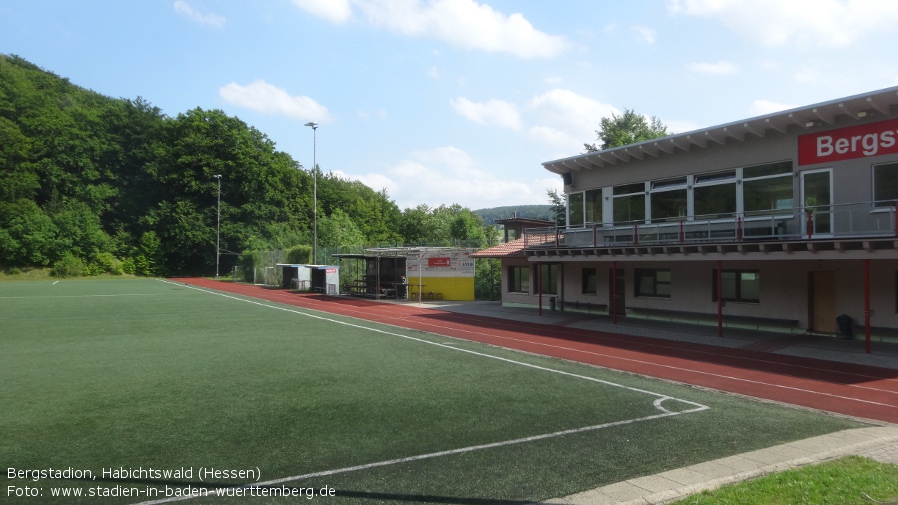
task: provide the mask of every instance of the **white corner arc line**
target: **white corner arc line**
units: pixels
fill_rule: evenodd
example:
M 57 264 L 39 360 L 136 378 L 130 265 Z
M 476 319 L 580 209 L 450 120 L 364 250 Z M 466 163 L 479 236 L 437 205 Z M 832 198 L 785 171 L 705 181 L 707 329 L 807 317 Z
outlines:
M 647 416 L 611 422 L 508 440 L 453 449 L 359 465 L 292 476 L 235 487 L 246 489 L 256 487 L 264 487 L 312 478 L 322 477 L 382 467 L 469 452 L 508 446 L 619 426 L 708 410 L 710 407 L 698 403 L 590 377 L 479 352 L 455 347 L 451 345 L 435 342 L 343 321 L 284 307 L 263 303 L 255 300 L 243 298 L 194 286 L 184 285 L 189 288 L 235 300 L 339 324 L 437 346 L 455 351 L 464 352 L 509 363 L 608 385 L 658 397 L 653 402 L 653 406 L 663 413 Z M 212 492 L 207 494 L 189 495 L 140 502 L 134 505 L 157 505 L 204 497 L 217 496 Z M 661 405 L 666 400 L 673 400 L 695 406 L 691 409 L 673 412 Z

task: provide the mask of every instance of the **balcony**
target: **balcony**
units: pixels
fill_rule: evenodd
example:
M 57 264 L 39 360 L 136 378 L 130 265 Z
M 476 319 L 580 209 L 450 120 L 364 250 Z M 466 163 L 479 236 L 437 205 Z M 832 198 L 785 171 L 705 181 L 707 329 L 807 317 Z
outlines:
M 893 201 L 833 205 L 762 212 L 707 216 L 655 222 L 627 222 L 610 225 L 596 224 L 574 228 L 557 227 L 525 229 L 525 249 L 532 254 L 557 249 L 561 255 L 567 253 L 563 250 L 590 249 L 596 254 L 606 254 L 615 250 L 629 250 L 637 253 L 654 252 L 659 248 L 668 254 L 673 250 L 684 252 L 716 250 L 720 252 L 751 249 L 767 252 L 774 249 L 787 250 L 788 246 L 775 244 L 800 243 L 819 243 L 825 248 L 856 247 L 869 248 L 869 240 L 898 238 L 897 208 Z

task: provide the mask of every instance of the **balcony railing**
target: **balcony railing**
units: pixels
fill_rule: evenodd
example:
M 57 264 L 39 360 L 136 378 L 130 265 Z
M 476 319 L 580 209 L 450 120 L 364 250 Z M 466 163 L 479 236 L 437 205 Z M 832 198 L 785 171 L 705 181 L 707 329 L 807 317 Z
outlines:
M 611 225 L 591 224 L 581 227 L 565 227 L 531 228 L 524 231 L 526 248 L 565 247 L 602 247 L 704 243 L 708 242 L 723 243 L 750 241 L 784 241 L 829 238 L 898 237 L 897 207 L 890 201 L 888 206 L 866 203 L 819 206 L 790 210 L 708 216 L 697 216 L 691 219 L 667 220 L 660 222 L 628 222 Z

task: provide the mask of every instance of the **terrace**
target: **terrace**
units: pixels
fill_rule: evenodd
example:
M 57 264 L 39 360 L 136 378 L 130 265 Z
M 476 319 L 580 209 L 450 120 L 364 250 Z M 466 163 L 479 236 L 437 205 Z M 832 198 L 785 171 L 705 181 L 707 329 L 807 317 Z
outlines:
M 655 221 L 620 222 L 611 224 L 589 223 L 581 227 L 554 227 L 530 228 L 525 230 L 525 253 L 530 256 L 623 255 L 726 252 L 780 252 L 833 250 L 837 251 L 860 250 L 895 249 L 898 236 L 898 208 L 894 201 L 886 202 L 870 202 L 747 213 L 739 213 Z

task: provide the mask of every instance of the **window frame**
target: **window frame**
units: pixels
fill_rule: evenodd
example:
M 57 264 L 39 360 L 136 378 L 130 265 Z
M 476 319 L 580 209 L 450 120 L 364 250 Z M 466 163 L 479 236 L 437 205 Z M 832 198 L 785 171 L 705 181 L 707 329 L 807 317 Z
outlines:
M 898 162 L 893 162 L 889 163 L 872 164 L 872 171 L 871 175 L 872 181 L 872 194 L 871 198 L 874 208 L 888 208 L 898 206 L 898 194 L 894 195 L 896 198 L 888 199 L 877 199 L 877 169 L 888 167 L 892 166 L 894 171 L 898 174 Z
M 581 294 L 596 295 L 598 294 L 597 279 L 597 269 L 593 267 L 585 267 L 581 269 Z M 592 290 L 589 289 L 590 279 L 591 279 Z
M 634 271 L 634 296 L 639 297 L 644 297 L 670 299 L 672 290 L 672 274 L 670 269 L 658 268 L 636 268 Z M 642 284 L 643 279 L 651 279 L 651 292 L 644 292 Z M 667 280 L 659 280 L 659 273 L 666 273 Z M 666 293 L 659 291 L 659 286 L 667 286 Z
M 530 294 L 530 265 L 522 266 L 509 265 L 508 268 L 508 293 L 521 293 Z M 526 279 L 523 279 L 521 273 L 526 273 Z M 526 290 L 522 284 L 526 281 Z
M 723 278 L 723 274 L 734 274 L 734 297 L 728 297 L 723 294 L 723 286 L 721 286 L 722 300 L 726 302 L 754 304 L 760 304 L 761 287 L 760 285 L 760 269 L 721 269 L 721 283 L 726 282 Z M 756 299 L 744 297 L 742 293 L 743 289 L 743 282 L 749 281 L 742 278 L 746 274 L 750 274 L 756 276 L 757 288 L 758 297 Z M 717 295 L 718 291 L 717 283 L 718 279 L 717 270 L 716 268 L 712 270 L 712 302 L 717 303 L 718 299 Z

